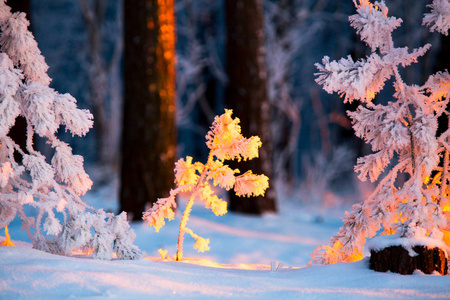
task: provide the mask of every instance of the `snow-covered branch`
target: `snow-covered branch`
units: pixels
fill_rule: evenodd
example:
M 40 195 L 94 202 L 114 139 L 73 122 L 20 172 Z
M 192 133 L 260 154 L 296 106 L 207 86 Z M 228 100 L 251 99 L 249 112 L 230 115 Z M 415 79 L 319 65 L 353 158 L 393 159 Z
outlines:
M 361 180 L 379 181 L 377 189 L 361 204 L 355 205 L 351 213 L 347 213 L 344 224 L 328 246 L 318 247 L 311 257 L 315 263 L 332 263 L 342 261 L 350 261 L 361 258 L 362 252 L 366 238 L 373 237 L 381 227 L 385 234 L 397 232 L 401 237 L 422 237 L 431 235 L 435 238 L 443 238 L 437 232 L 445 228 L 447 221 L 442 213 L 442 199 L 447 199 L 448 191 L 445 187 L 448 183 L 448 129 L 437 139 L 438 125 L 437 118 L 443 114 L 448 114 L 447 109 L 450 78 L 447 71 L 431 75 L 424 86 L 407 85 L 400 76 L 399 68 L 415 63 L 430 48 L 429 44 L 409 52 L 407 48 L 395 48 L 392 38 L 392 31 L 400 25 L 403 20 L 388 16 L 388 9 L 383 1 L 372 3 L 368 0 L 354 0 L 358 12 L 349 18 L 352 25 L 363 40 L 371 47 L 372 53 L 366 58 L 354 62 L 351 57 L 337 61 L 330 61 L 328 57 L 323 58 L 322 64 L 316 64 L 318 71 L 316 80 L 329 93 L 337 92 L 345 96 L 344 103 L 358 100 L 362 102 L 356 111 L 348 113 L 351 118 L 356 135 L 371 144 L 374 153 L 358 159 L 355 169 Z M 394 76 L 394 101 L 390 101 L 385 105 L 374 105 L 371 101 L 391 76 Z M 424 23 L 437 22 L 430 30 L 444 28 L 445 9 L 448 1 L 435 1 L 431 4 L 435 19 L 426 16 Z M 445 151 L 443 168 L 439 167 L 443 147 Z M 398 180 L 401 173 L 405 174 L 405 180 Z
M 22 226 L 30 237 L 34 248 L 54 253 L 70 255 L 73 250 L 84 247 L 94 247 L 93 257 L 104 259 L 111 259 L 113 247 L 121 259 L 134 259 L 141 255 L 140 249 L 132 245 L 134 238 L 124 214 L 117 217 L 95 210 L 83 203 L 79 196 L 86 193 L 93 184 L 83 167 L 83 157 L 73 154 L 70 146 L 57 138 L 56 133 L 62 125 L 74 135 L 84 136 L 93 126 L 93 115 L 87 110 L 79 109 L 75 98 L 68 94 L 60 94 L 49 86 L 51 80 L 47 74 L 48 67 L 38 48 L 33 36 L 27 28 L 29 24 L 23 13 L 12 14 L 4 0 L 0 0 L 0 163 L 0 227 L 5 227 L 18 215 L 22 221 Z M 23 149 L 8 136 L 9 131 L 19 115 L 25 118 L 27 123 L 27 138 L 26 149 Z M 32 137 L 36 134 L 45 140 L 54 150 L 53 158 L 46 157 L 34 148 Z M 25 206 L 36 207 L 37 217 L 27 217 Z M 92 240 L 86 239 L 92 227 L 96 233 Z M 78 227 L 73 223 L 85 219 L 90 219 Z M 20 154 L 21 160 L 16 162 L 15 153 Z

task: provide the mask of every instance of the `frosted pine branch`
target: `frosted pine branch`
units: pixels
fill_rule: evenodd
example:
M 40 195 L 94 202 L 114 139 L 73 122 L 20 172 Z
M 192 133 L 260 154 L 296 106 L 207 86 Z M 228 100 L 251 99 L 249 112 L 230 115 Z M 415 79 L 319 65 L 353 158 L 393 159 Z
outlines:
M 357 10 L 357 14 L 350 16 L 349 18 L 351 26 L 356 29 L 356 32 L 361 36 L 361 40 L 365 42 L 370 46 L 372 51 L 380 49 L 381 53 L 388 53 L 392 45 L 392 39 L 391 35 L 394 29 L 398 28 L 403 21 L 394 17 L 387 17 L 388 9 L 383 1 L 372 4 L 369 0 L 358 0 L 359 4 Z
M 228 190 L 232 189 L 235 184 L 236 179 L 235 176 L 236 173 L 240 173 L 238 169 L 232 170 L 229 166 L 225 165 L 218 161 L 211 163 L 211 167 L 209 172 L 208 173 L 208 180 L 213 180 L 214 187 L 215 186 L 219 186 L 224 189 Z
M 15 68 L 13 63 L 9 56 L 4 53 L 0 53 L 0 94 L 4 96 L 14 96 L 22 82 L 23 76 L 21 70 Z
M 65 224 L 57 240 L 64 254 L 69 255 L 72 251 L 82 249 L 90 249 L 94 258 L 105 260 L 109 260 L 113 258 L 113 250 L 116 254 L 118 259 L 128 260 L 141 258 L 143 254 L 141 250 L 132 243 L 136 236 L 134 232 L 130 227 L 126 219 L 126 213 L 124 212 L 117 216 L 100 210 L 93 213 L 84 213 L 72 216 Z
M 425 91 L 431 95 L 428 97 L 437 102 L 442 99 L 447 97 L 450 92 L 450 75 L 448 71 L 443 72 L 438 72 L 435 74 L 430 76 L 424 85 Z
M 20 107 L 18 103 L 9 95 L 5 95 L 0 105 L 0 138 L 4 137 L 9 131 L 14 124 L 15 123 L 15 119 L 19 116 L 20 112 Z M 1 78 L 1 73 L 0 76 Z
M 135 238 L 131 234 L 120 232 L 113 233 L 111 224 L 114 215 L 96 211 L 84 203 L 79 197 L 91 188 L 92 182 L 83 167 L 83 157 L 73 154 L 70 146 L 60 141 L 56 136 L 61 125 L 65 125 L 66 129 L 74 135 L 84 136 L 93 125 L 92 116 L 87 110 L 78 109 L 74 98 L 68 94 L 61 95 L 48 86 L 51 80 L 47 74 L 48 67 L 38 48 L 33 36 L 28 29 L 29 23 L 23 13 L 11 13 L 4 0 L 0 0 L 0 223 L 0 227 L 6 227 L 17 215 L 22 221 L 22 225 L 31 239 L 34 248 L 58 254 L 70 255 L 72 251 L 81 247 L 95 246 L 94 257 L 105 259 L 111 258 L 114 235 L 120 234 L 120 246 L 116 246 L 120 259 L 139 258 L 139 249 L 131 244 Z M 27 123 L 26 143 L 24 150 L 8 136 L 9 131 L 19 115 L 25 118 Z M 36 133 L 45 139 L 55 150 L 51 165 L 47 163 L 47 158 L 34 148 L 33 137 Z M 27 205 L 37 209 L 37 218 L 29 217 L 25 214 Z M 123 224 L 127 220 L 122 216 L 118 222 L 123 230 L 127 226 Z M 89 242 L 91 226 L 96 231 L 94 238 Z M 22 155 L 22 161 L 16 161 L 15 153 Z M 56 217 L 62 214 L 63 222 Z
M 209 184 L 204 184 L 203 186 L 199 188 L 198 196 L 200 200 L 204 202 L 205 208 L 210 209 L 211 209 L 216 216 L 220 216 L 226 214 L 227 212 L 227 202 L 223 200 L 216 195 L 215 196 L 214 192 Z
M 187 156 L 185 161 L 182 157 L 175 164 L 175 182 L 180 186 L 186 185 L 195 186 L 199 177 L 197 173 L 203 171 L 203 165 L 197 162 L 192 164 L 193 157 Z
M 27 81 L 34 81 L 39 82 L 45 85 L 49 85 L 51 81 L 50 77 L 47 74 L 48 66 L 45 62 L 45 60 L 41 53 L 33 36 L 28 30 L 29 23 L 24 13 L 17 13 L 11 14 L 9 10 L 5 9 L 5 4 L 1 2 L 0 6 L 2 6 L 0 20 L 0 29 L 2 33 L 0 37 L 0 44 L 2 51 L 8 55 L 14 63 L 14 65 L 20 65 Z
M 93 116 L 88 110 L 82 109 L 78 109 L 76 104 L 77 102 L 75 98 L 69 94 L 56 94 L 54 100 L 54 106 L 56 122 L 66 126 L 66 131 L 68 130 L 73 134 L 71 135 L 85 136 L 88 131 L 93 127 Z
M 392 76 L 392 69 L 383 61 L 381 57 L 376 54 L 373 54 L 366 59 L 362 59 L 355 62 L 349 55 L 347 58 L 342 58 L 338 61 L 330 61 L 328 56 L 323 57 L 322 64 L 315 64 L 319 71 L 313 75 L 317 76 L 316 82 L 323 85 L 324 90 L 331 94 L 335 92 L 345 96 L 344 102 L 350 103 L 354 100 L 360 100 L 363 102 L 370 102 L 381 89 L 384 85 L 384 82 Z
M 30 174 L 34 184 L 34 188 L 38 189 L 46 186 L 53 185 L 55 173 L 51 165 L 47 164 L 43 155 L 39 154 L 32 155 L 24 155 L 23 162 L 24 166 L 30 171 Z
M 55 93 L 55 91 L 49 87 L 39 82 L 31 82 L 25 85 L 21 93 L 22 104 L 25 109 L 27 118 L 33 126 L 36 133 L 42 137 L 51 136 L 55 134 L 59 127 L 59 125 L 56 121 L 55 112 L 53 108 Z
M 442 34 L 447 35 L 450 28 L 450 2 L 447 0 L 433 0 L 432 4 L 426 6 L 431 9 L 431 12 L 425 14 L 423 20 L 422 25 L 425 25 L 429 27 L 431 32 L 437 31 Z
M 122 213 L 112 219 L 111 224 L 112 230 L 114 233 L 115 237 L 113 241 L 113 250 L 116 254 L 118 259 L 127 260 L 133 260 L 142 258 L 143 253 L 137 246 L 133 245 L 133 243 L 136 237 L 134 230 L 130 229 L 130 225 L 127 221 L 127 216 L 126 212 L 122 212 Z
M 236 177 L 236 182 L 234 187 L 235 191 L 238 196 L 255 196 L 264 195 L 265 190 L 267 189 L 269 185 L 268 181 L 268 177 L 264 175 L 256 175 L 251 172 L 252 171 L 248 171 L 241 175 Z
M 164 219 L 173 220 L 175 215 L 174 210 L 177 206 L 176 202 L 175 197 L 181 189 L 177 189 L 175 190 L 171 190 L 169 197 L 165 198 L 160 198 L 157 202 L 152 205 L 152 207 L 143 214 L 143 219 L 147 221 L 148 224 L 154 227 L 157 233 L 165 224 Z
M 198 252 L 203 252 L 208 251 L 210 250 L 209 243 L 210 242 L 209 239 L 205 239 L 201 237 L 194 233 L 191 229 L 187 228 L 185 228 L 186 233 L 189 233 L 193 239 L 194 238 L 196 241 L 196 242 L 193 248 L 198 250 Z
M 357 164 L 355 167 L 355 172 L 359 173 L 358 177 L 362 181 L 366 181 L 367 178 L 369 178 L 371 182 L 375 182 L 384 171 L 386 167 L 390 164 L 391 158 L 393 157 L 393 153 L 390 149 L 386 149 L 376 153 L 367 155 L 363 157 L 357 158 Z
M 255 136 L 248 138 L 244 138 L 241 134 L 241 129 L 239 125 L 240 120 L 238 118 L 232 119 L 231 115 L 232 111 L 227 109 L 226 112 L 220 116 L 216 116 L 212 126 L 206 137 L 207 141 L 206 143 L 208 148 L 212 150 L 212 154 L 220 160 L 232 160 L 236 159 L 239 160 L 242 158 L 245 160 L 250 160 L 258 157 L 258 150 L 262 143 L 259 138 L 260 137 Z
M 86 193 L 91 187 L 93 183 L 85 171 L 83 167 L 83 157 L 78 155 L 73 155 L 71 147 L 65 143 L 61 142 L 58 146 L 55 147 L 55 153 L 52 159 L 52 166 L 54 167 L 56 174 L 56 179 L 69 185 L 77 194 L 81 195 Z

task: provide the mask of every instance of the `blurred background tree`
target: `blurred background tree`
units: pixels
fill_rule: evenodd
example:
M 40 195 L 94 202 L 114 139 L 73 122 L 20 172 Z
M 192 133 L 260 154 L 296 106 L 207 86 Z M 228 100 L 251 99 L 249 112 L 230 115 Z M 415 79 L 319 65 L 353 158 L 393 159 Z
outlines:
M 226 71 L 228 78 L 226 93 L 226 105 L 234 111 L 235 116 L 241 120 L 242 134 L 246 136 L 258 135 L 262 143 L 259 158 L 248 162 L 238 164 L 232 163 L 232 168 L 239 168 L 242 174 L 251 169 L 258 174 L 264 174 L 270 178 L 273 178 L 272 134 L 270 128 L 270 105 L 267 87 L 267 68 L 265 52 L 264 13 L 262 0 L 227 0 L 225 3 L 227 36 L 226 59 Z M 276 195 L 273 182 L 272 181 L 264 196 L 252 197 L 239 197 L 233 192 L 229 192 L 229 210 L 238 212 L 256 214 L 276 211 Z
M 106 17 L 108 6 L 108 0 L 79 0 L 87 35 L 87 47 L 86 52 L 88 88 L 86 92 L 88 101 L 95 117 L 95 139 L 96 159 L 98 167 L 102 169 L 98 180 L 103 181 L 111 180 L 111 175 L 119 170 L 119 150 L 122 115 L 122 88 L 120 72 L 121 66 L 121 58 L 123 51 L 122 24 L 122 1 L 115 1 L 116 16 L 109 25 L 106 21 Z M 111 49 L 105 49 L 107 45 Z
M 144 211 L 159 198 L 163 197 L 173 185 L 173 173 L 176 151 L 175 109 L 175 35 L 174 0 L 152 0 L 144 1 L 124 1 L 125 46 L 124 65 L 124 118 L 122 136 L 122 154 L 120 200 L 121 209 L 131 214 L 133 220 L 140 220 Z
M 289 199 L 309 206 L 336 205 L 346 201 L 360 200 L 361 196 L 351 196 L 361 192 L 359 186 L 354 184 L 352 167 L 356 159 L 368 150 L 362 141 L 355 138 L 345 111 L 355 109 L 350 105 L 345 105 L 334 95 L 327 95 L 314 81 L 315 63 L 320 61 L 325 53 L 335 60 L 350 53 L 355 60 L 367 55 L 365 46 L 358 41 L 348 23 L 348 16 L 354 13 L 353 1 L 309 0 L 263 0 L 261 38 L 265 40 L 264 51 L 265 55 L 266 81 L 255 94 L 269 100 L 269 129 L 251 134 L 271 134 L 270 143 L 273 153 L 272 159 L 259 159 L 273 164 L 272 185 L 276 185 L 278 199 Z M 99 172 L 98 164 L 110 164 L 112 157 L 118 157 L 120 147 L 105 147 L 105 156 L 99 148 L 100 134 L 106 127 L 118 142 L 122 122 L 120 115 L 112 114 L 112 97 L 122 98 L 122 81 L 124 83 L 126 102 L 146 101 L 149 111 L 165 109 L 151 104 L 151 85 L 145 72 L 156 66 L 151 61 L 151 47 L 134 54 L 125 51 L 124 60 L 134 59 L 136 66 L 121 68 L 120 41 L 124 42 L 121 31 L 133 30 L 129 27 L 146 13 L 152 21 L 157 10 L 144 7 L 150 1 L 126 1 L 122 7 L 119 0 L 30 0 L 33 29 L 41 50 L 50 66 L 49 75 L 53 78 L 52 87 L 62 92 L 69 92 L 79 100 L 80 107 L 90 108 L 95 114 L 94 131 L 81 143 L 76 139 L 71 142 L 75 152 L 85 156 L 88 170 L 94 180 L 94 192 L 120 175 L 118 168 L 105 172 Z M 135 210 L 135 218 L 139 219 L 145 203 L 155 201 L 157 197 L 164 197 L 170 186 L 162 187 L 158 193 L 159 179 L 173 185 L 173 164 L 167 163 L 165 168 L 169 174 L 165 175 L 156 161 L 150 162 L 150 156 L 157 157 L 193 155 L 195 160 L 203 161 L 207 154 L 204 150 L 204 137 L 214 116 L 222 113 L 231 89 L 245 84 L 240 78 L 244 73 L 231 73 L 231 68 L 247 64 L 244 51 L 230 57 L 227 29 L 234 26 L 226 21 L 231 17 L 237 22 L 255 21 L 253 17 L 243 20 L 236 15 L 225 15 L 226 7 L 238 1 L 210 0 L 178 0 L 174 6 L 177 43 L 175 47 L 177 60 L 176 69 L 175 118 L 179 134 L 176 141 L 177 149 L 164 150 L 155 144 L 160 138 L 153 139 L 153 147 L 145 149 L 142 139 L 136 144 L 124 141 L 129 138 L 125 133 L 124 138 L 123 161 L 131 168 L 132 158 L 145 156 L 152 175 L 141 176 L 134 189 L 142 194 L 141 208 Z M 427 0 L 410 1 L 390 0 L 389 5 L 392 14 L 405 19 L 402 29 L 395 32 L 399 46 L 417 47 L 431 41 L 433 46 L 430 52 L 415 65 L 406 69 L 404 77 L 407 82 L 423 82 L 422 74 L 428 74 L 448 68 L 448 37 L 443 38 L 438 34 L 429 35 L 421 25 L 421 17 L 426 11 Z M 105 104 L 107 121 L 102 125 L 94 107 L 92 78 L 96 68 L 95 61 L 107 69 L 113 60 L 118 62 L 108 75 L 107 92 L 101 91 L 109 102 Z M 142 33 L 133 35 L 134 43 L 143 46 L 146 38 L 155 33 L 157 22 L 141 19 Z M 89 25 L 83 3 L 88 3 L 91 9 L 103 1 L 102 17 L 94 19 L 96 27 Z M 101 46 L 94 56 L 90 43 L 91 30 L 100 32 Z M 126 85 L 140 85 L 142 98 L 130 97 Z M 127 12 L 122 9 L 128 5 L 136 11 L 136 15 L 124 23 L 120 21 Z M 393 92 L 386 88 L 385 94 L 381 93 L 374 100 L 381 104 Z M 245 119 L 249 114 L 241 115 L 234 107 L 236 116 L 242 119 L 242 126 L 251 126 Z M 132 121 L 122 121 L 138 124 L 139 114 L 130 114 L 125 107 L 125 113 L 132 115 Z M 258 110 L 263 106 L 243 100 L 235 105 L 256 105 Z M 67 141 L 73 139 L 62 131 L 63 138 Z M 154 125 L 160 123 L 159 117 L 152 117 Z M 13 6 L 23 0 L 9 0 Z M 254 1 L 240 1 L 246 6 Z M 106 173 L 114 176 L 104 176 L 96 173 Z M 154 195 L 147 194 L 149 190 L 155 190 Z M 115 110 L 122 112 L 120 103 Z

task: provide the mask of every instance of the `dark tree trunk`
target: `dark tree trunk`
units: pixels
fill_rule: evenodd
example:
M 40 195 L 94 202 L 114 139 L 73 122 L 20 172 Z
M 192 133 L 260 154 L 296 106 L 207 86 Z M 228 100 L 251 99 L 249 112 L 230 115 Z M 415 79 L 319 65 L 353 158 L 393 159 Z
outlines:
M 122 145 L 122 166 L 120 199 L 121 209 L 131 213 L 133 220 L 140 220 L 145 209 L 159 198 L 168 196 L 169 191 L 174 182 L 173 173 L 176 149 L 175 110 L 175 33 L 174 0 L 126 0 L 124 4 L 125 57 L 124 78 L 124 111 Z
M 27 123 L 25 117 L 19 116 L 16 120 L 14 126 L 10 130 L 9 135 L 22 149 L 26 149 L 26 139 Z M 11 12 L 22 12 L 26 13 L 26 18 L 30 21 L 30 25 L 29 30 L 32 31 L 31 20 L 30 0 L 15 0 L 11 1 L 7 1 L 7 5 L 11 7 Z M 16 151 L 14 155 L 16 161 L 22 161 L 22 155 Z
M 227 47 L 227 60 L 226 69 L 229 80 L 226 93 L 226 102 L 228 107 L 234 110 L 234 116 L 241 120 L 242 132 L 245 137 L 257 135 L 261 138 L 262 144 L 260 151 L 260 157 L 246 163 L 241 162 L 234 167 L 239 168 L 242 174 L 249 169 L 258 174 L 262 173 L 272 179 L 273 163 L 269 121 L 270 115 L 270 106 L 267 91 L 266 79 L 267 79 L 264 48 L 265 40 L 264 36 L 263 7 L 261 0 L 226 0 Z M 275 192 L 273 188 L 273 182 L 270 182 L 271 187 L 266 192 L 265 197 L 257 197 L 243 198 L 237 197 L 234 193 L 230 193 L 229 210 L 253 214 L 261 214 L 265 212 L 276 212 Z
M 389 271 L 406 275 L 412 274 L 416 270 L 420 270 L 426 274 L 430 274 L 436 271 L 445 276 L 448 272 L 447 259 L 443 250 L 438 248 L 429 248 L 422 246 L 416 246 L 411 249 L 419 255 L 413 257 L 409 256 L 408 251 L 401 246 L 392 246 L 377 252 L 372 250 L 370 260 L 370 269 L 381 272 Z

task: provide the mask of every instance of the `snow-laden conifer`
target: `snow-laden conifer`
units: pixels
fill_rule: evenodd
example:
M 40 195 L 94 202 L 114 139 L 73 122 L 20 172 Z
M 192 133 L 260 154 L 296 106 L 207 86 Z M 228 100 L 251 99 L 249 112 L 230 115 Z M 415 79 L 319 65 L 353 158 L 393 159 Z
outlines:
M 175 216 L 174 211 L 176 204 L 175 197 L 182 192 L 189 194 L 189 199 L 181 221 L 177 249 L 176 259 L 181 261 L 183 254 L 183 245 L 184 233 L 189 233 L 196 241 L 194 248 L 201 252 L 209 250 L 209 239 L 205 239 L 199 236 L 186 226 L 191 210 L 195 200 L 202 202 L 206 208 L 210 209 L 218 216 L 224 215 L 227 211 L 227 202 L 218 197 L 213 190 L 211 186 L 218 186 L 227 190 L 234 189 L 238 196 L 256 196 L 264 194 L 269 185 L 267 175 L 256 175 L 249 171 L 241 175 L 234 175 L 241 172 L 237 169 L 232 169 L 225 164 L 225 160 L 249 160 L 258 157 L 258 150 L 261 145 L 260 137 L 254 136 L 246 138 L 241 135 L 240 119 L 232 117 L 232 110 L 225 110 L 224 114 L 215 117 L 212 127 L 206 136 L 206 144 L 210 151 L 206 165 L 199 162 L 193 163 L 193 157 L 180 158 L 175 165 L 175 182 L 177 187 L 171 190 L 168 198 L 161 198 L 149 209 L 143 214 L 143 219 L 158 232 L 165 224 L 165 219 L 172 220 Z
M 450 129 L 439 135 L 437 118 L 445 113 L 449 100 L 450 76 L 447 71 L 431 75 L 423 86 L 407 85 L 400 76 L 399 67 L 404 67 L 413 63 L 429 49 L 429 45 L 410 51 L 406 48 L 395 48 L 392 37 L 392 31 L 400 25 L 403 20 L 388 16 L 388 10 L 384 1 L 376 2 L 362 0 L 354 2 L 358 12 L 349 18 L 352 26 L 373 51 L 368 57 L 355 62 L 350 57 L 333 62 L 326 56 L 320 64 L 316 64 L 318 71 L 316 80 L 329 93 L 336 92 L 346 96 L 344 100 L 348 102 L 359 100 L 362 104 L 353 112 L 348 112 L 357 136 L 363 139 L 371 145 L 373 153 L 358 159 L 355 169 L 362 181 L 378 182 L 376 189 L 363 203 L 355 204 L 351 212 L 345 215 L 344 224 L 332 239 L 330 244 L 319 247 L 312 253 L 312 262 L 326 264 L 361 259 L 366 238 L 374 237 L 381 229 L 383 234 L 397 233 L 402 237 L 430 237 L 442 240 L 448 222 L 443 213 L 444 208 L 449 202 L 449 145 Z M 448 0 L 432 1 L 432 15 L 426 15 L 424 20 L 425 24 L 435 23 L 429 30 L 445 30 L 448 16 Z M 379 104 L 375 105 L 371 101 L 383 87 L 387 79 L 394 77 L 395 92 L 391 101 L 384 105 Z M 399 174 L 405 175 L 400 179 Z
M 132 244 L 135 236 L 128 224 L 124 213 L 118 216 L 94 210 L 83 203 L 79 196 L 85 194 L 93 185 L 83 166 L 83 157 L 72 153 L 71 147 L 57 138 L 56 133 L 62 125 L 74 135 L 84 136 L 93 125 L 92 114 L 87 110 L 78 109 L 75 98 L 68 94 L 60 94 L 49 86 L 51 80 L 47 74 L 48 67 L 38 48 L 37 44 L 28 28 L 29 24 L 23 13 L 12 13 L 4 0 L 0 0 L 0 228 L 6 227 L 18 215 L 22 221 L 22 226 L 30 236 L 34 248 L 54 253 L 70 255 L 73 251 L 82 248 L 92 248 L 94 257 L 102 259 L 111 259 L 113 249 L 119 258 L 126 259 L 138 258 L 141 254 L 140 250 Z M 18 116 L 25 117 L 27 124 L 26 145 L 24 150 L 7 135 Z M 45 139 L 54 150 L 53 158 L 47 158 L 33 147 L 33 138 L 35 134 Z M 37 217 L 26 216 L 25 205 L 37 208 Z M 17 152 L 22 157 L 21 161 L 16 161 L 15 156 Z

